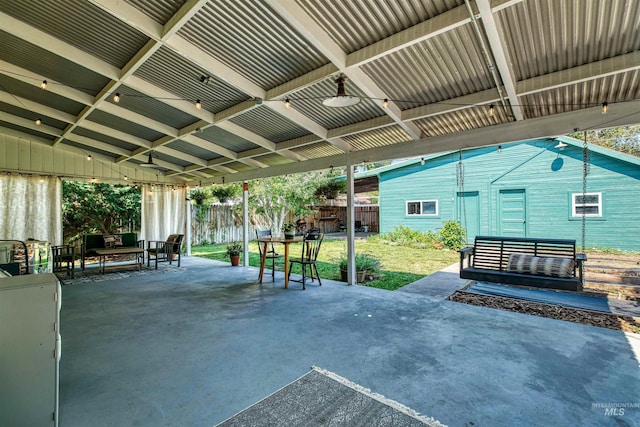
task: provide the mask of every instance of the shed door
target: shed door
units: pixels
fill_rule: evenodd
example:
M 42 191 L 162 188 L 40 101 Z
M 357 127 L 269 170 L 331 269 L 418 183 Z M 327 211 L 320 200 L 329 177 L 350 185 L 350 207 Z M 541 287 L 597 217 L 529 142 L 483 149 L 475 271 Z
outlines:
M 474 240 L 476 235 L 478 235 L 480 230 L 480 215 L 479 192 L 475 191 L 476 192 L 461 192 L 457 193 L 457 218 L 460 223 L 466 230 L 466 243 L 472 243 Z
M 500 236 L 511 237 L 526 237 L 526 194 L 524 189 L 516 189 L 512 190 L 500 190 L 499 195 L 499 221 L 498 228 Z

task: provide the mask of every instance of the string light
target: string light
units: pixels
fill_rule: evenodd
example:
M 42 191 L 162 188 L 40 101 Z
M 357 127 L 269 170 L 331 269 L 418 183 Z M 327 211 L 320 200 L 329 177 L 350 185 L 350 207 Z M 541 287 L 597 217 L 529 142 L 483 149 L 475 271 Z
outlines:
M 425 164 L 425 160 L 423 156 L 421 159 L 421 165 L 424 166 Z
M 489 107 L 489 116 L 492 117 L 494 116 L 494 113 L 495 107 L 492 103 Z
M 291 108 L 291 104 L 289 98 L 286 98 L 285 101 L 284 105 L 286 106 L 284 107 L 288 109 Z
M 389 103 L 388 99 L 385 98 L 383 102 L 383 108 L 387 108 Z
M 502 151 L 502 147 L 500 144 L 498 147 L 498 153 L 501 153 Z
M 128 181 L 128 177 L 126 174 L 124 177 L 125 182 L 126 181 Z
M 35 121 L 35 124 L 39 126 L 40 125 L 42 124 L 42 120 L 39 118 L 38 117 Z
M 200 110 L 202 107 L 201 101 L 200 100 L 196 100 L 196 101 L 195 105 L 196 109 Z
M 46 89 L 48 84 L 47 80 L 43 80 L 41 84 L 40 85 L 41 89 Z
M 87 156 L 87 160 L 90 161 L 92 160 L 92 158 L 91 154 L 88 154 Z
M 120 101 L 120 93 L 116 93 L 113 98 L 113 100 L 115 103 L 119 103 Z
M 608 101 L 607 103 L 606 101 L 602 103 L 602 114 L 607 114 L 608 110 Z

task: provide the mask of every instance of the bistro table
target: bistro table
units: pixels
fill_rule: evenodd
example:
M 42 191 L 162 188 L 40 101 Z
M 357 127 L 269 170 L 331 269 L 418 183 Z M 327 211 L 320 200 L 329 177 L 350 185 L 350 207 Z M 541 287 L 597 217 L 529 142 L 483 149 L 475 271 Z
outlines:
M 288 239 L 281 237 L 271 236 L 273 237 L 264 237 L 258 239 L 259 244 L 263 244 L 262 256 L 260 264 L 259 283 L 262 283 L 268 245 L 271 243 L 280 243 L 284 245 L 284 273 L 285 289 L 288 289 L 288 284 L 289 280 L 288 276 L 289 270 L 289 245 L 292 243 L 303 242 L 303 237 L 296 237 L 292 239 Z

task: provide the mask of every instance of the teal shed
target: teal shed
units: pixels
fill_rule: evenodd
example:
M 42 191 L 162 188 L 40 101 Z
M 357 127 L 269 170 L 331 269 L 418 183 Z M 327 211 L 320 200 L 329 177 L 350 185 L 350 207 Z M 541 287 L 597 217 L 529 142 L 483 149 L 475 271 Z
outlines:
M 586 248 L 601 247 L 640 251 L 640 158 L 590 144 L 587 148 L 587 163 L 583 162 L 584 147 L 582 141 L 567 137 L 558 137 L 518 142 L 427 156 L 395 164 L 356 176 L 377 174 L 379 182 L 380 230 L 382 234 L 402 225 L 421 231 L 438 230 L 446 221 L 457 220 L 467 231 L 467 241 L 471 243 L 476 235 L 486 235 L 575 239 L 581 246 L 583 222 Z

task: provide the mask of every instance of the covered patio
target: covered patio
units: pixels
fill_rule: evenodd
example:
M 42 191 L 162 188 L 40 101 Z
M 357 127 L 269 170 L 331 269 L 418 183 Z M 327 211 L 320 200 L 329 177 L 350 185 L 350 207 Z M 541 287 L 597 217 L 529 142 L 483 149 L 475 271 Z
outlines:
M 583 426 L 632 425 L 637 422 L 637 409 L 627 409 L 625 416 L 606 416 L 604 406 L 612 402 L 628 402 L 640 394 L 640 340 L 634 334 L 445 301 L 442 288 L 392 292 L 324 280 L 322 288 L 310 284 L 304 293 L 293 285 L 287 292 L 277 283 L 256 284 L 257 269 L 190 257 L 184 260 L 186 271 L 154 275 L 152 280 L 141 278 L 65 286 L 62 314 L 63 356 L 61 362 L 60 423 L 66 426 L 104 425 L 213 426 L 305 374 L 312 365 L 324 368 L 450 426 L 491 425 L 579 425 Z M 444 272 L 439 277 L 455 288 L 458 275 Z

